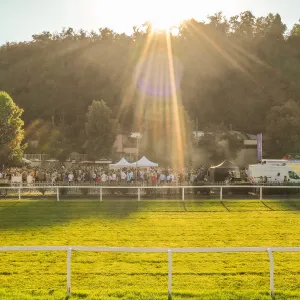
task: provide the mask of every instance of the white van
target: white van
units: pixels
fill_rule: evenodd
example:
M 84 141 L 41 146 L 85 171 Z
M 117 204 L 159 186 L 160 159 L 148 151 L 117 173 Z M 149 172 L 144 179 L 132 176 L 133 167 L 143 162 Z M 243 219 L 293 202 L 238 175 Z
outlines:
M 257 164 L 253 165 L 249 165 L 249 171 L 248 175 L 250 182 L 258 184 L 263 183 L 289 183 L 287 182 L 294 183 L 300 183 L 300 177 L 292 167 L 288 165 Z

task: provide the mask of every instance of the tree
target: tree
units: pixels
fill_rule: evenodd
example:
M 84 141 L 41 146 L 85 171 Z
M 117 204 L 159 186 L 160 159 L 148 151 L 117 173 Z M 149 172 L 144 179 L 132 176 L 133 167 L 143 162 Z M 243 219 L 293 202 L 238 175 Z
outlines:
M 65 127 L 61 124 L 55 125 L 49 122 L 45 122 L 41 120 L 37 120 L 26 128 L 25 137 L 28 142 L 33 141 L 37 141 L 37 145 L 33 147 L 30 142 L 29 145 L 28 150 L 31 153 L 42 153 L 49 154 L 51 158 L 55 158 L 62 162 L 66 160 L 74 148 L 70 141 L 68 137 L 69 135 L 66 131 Z
M 298 23 L 294 24 L 294 25 L 290 33 L 290 36 L 293 37 L 299 37 L 300 35 L 300 25 L 298 20 Z
M 151 24 L 146 23 L 134 28 L 132 35 L 118 34 L 106 27 L 94 32 L 87 32 L 83 29 L 77 32 L 68 26 L 60 32 L 54 33 L 45 31 L 34 35 L 32 41 L 17 43 L 7 43 L 0 47 L 0 88 L 5 90 L 16 100 L 16 104 L 24 109 L 23 120 L 28 127 L 38 119 L 48 123 L 54 116 L 55 124 L 62 120 L 67 131 L 59 129 L 72 146 L 72 151 L 81 152 L 85 138 L 79 138 L 79 132 L 84 132 L 85 114 L 92 99 L 104 99 L 112 111 L 111 118 L 117 118 L 123 131 L 134 131 L 136 119 L 144 117 L 144 113 L 140 113 L 146 103 L 156 101 L 154 95 L 166 95 L 163 83 L 174 77 L 178 96 L 186 111 L 192 120 L 198 119 L 199 130 L 203 130 L 207 124 L 217 125 L 223 122 L 228 128 L 230 124 L 238 131 L 255 134 L 265 130 L 266 117 L 271 107 L 283 105 L 289 99 L 300 99 L 300 27 L 298 23 L 288 34 L 279 14 L 270 14 L 263 16 L 254 16 L 249 10 L 227 19 L 220 13 L 210 16 L 207 21 L 200 22 L 195 19 L 188 20 L 181 24 L 178 37 L 172 36 L 166 40 L 166 35 L 152 32 Z M 146 84 L 153 94 L 150 98 L 141 87 L 137 71 L 140 67 L 147 82 L 156 84 Z M 152 63 L 163 54 L 167 56 L 166 64 Z M 149 61 L 149 65 L 140 63 L 144 60 Z M 171 52 L 173 57 L 168 58 Z
M 17 163 L 21 161 L 23 154 L 26 145 L 21 145 L 24 138 L 24 132 L 23 127 L 24 123 L 21 117 L 23 110 L 18 107 L 7 93 L 3 91 L 0 91 L 0 164 L 2 165 L 12 161 Z
M 89 106 L 87 114 L 87 121 L 85 125 L 87 140 L 84 146 L 85 149 L 90 160 L 91 159 L 108 158 L 111 154 L 112 148 L 116 135 L 116 122 L 112 118 L 112 111 L 106 104 L 103 100 L 99 101 L 93 101 L 91 105 Z
M 290 100 L 281 106 L 274 106 L 270 111 L 267 116 L 266 125 L 266 134 L 264 140 L 264 149 L 268 157 L 276 158 L 277 157 L 281 158 L 287 153 L 300 153 L 300 106 L 296 101 Z

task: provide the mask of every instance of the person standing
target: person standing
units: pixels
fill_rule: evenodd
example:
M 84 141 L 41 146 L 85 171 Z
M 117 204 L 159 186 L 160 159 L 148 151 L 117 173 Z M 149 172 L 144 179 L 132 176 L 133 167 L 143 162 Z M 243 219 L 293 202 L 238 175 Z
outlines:
M 68 175 L 68 180 L 70 185 L 73 183 L 74 177 L 73 173 L 71 171 Z

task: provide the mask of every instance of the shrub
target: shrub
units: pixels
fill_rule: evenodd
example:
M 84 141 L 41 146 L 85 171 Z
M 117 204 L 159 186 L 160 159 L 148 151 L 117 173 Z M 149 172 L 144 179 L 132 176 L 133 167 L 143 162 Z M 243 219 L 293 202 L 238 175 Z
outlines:
M 66 195 L 68 193 L 68 189 L 66 188 L 60 188 L 59 191 L 60 195 Z
M 80 190 L 83 196 L 84 195 L 88 195 L 89 193 L 89 189 L 87 188 L 81 188 Z
M 38 192 L 39 192 L 44 196 L 46 192 L 46 188 L 40 188 L 36 190 L 38 190 Z

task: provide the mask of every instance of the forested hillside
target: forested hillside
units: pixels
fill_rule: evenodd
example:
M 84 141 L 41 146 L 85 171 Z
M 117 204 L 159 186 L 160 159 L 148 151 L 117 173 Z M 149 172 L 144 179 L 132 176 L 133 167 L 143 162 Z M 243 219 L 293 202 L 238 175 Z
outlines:
M 157 107 L 163 107 L 162 119 L 167 109 L 174 109 L 175 103 L 182 104 L 194 128 L 204 129 L 209 127 L 222 125 L 235 130 L 254 134 L 264 132 L 266 150 L 269 155 L 282 155 L 286 152 L 297 152 L 300 138 L 298 127 L 300 123 L 300 24 L 296 24 L 290 32 L 282 22 L 280 15 L 271 15 L 256 18 L 251 12 L 244 12 L 227 20 L 221 13 L 209 17 L 207 22 L 199 22 L 193 19 L 182 23 L 177 32 L 174 28 L 169 35 L 160 31 L 153 33 L 149 23 L 134 28 L 132 36 L 118 34 L 107 28 L 102 28 L 97 32 L 75 31 L 71 28 L 65 29 L 58 33 L 43 32 L 32 35 L 32 41 L 20 43 L 7 43 L 0 48 L 0 89 L 6 91 L 23 110 L 27 139 L 33 138 L 42 127 L 55 126 L 55 142 L 74 151 L 83 152 L 82 147 L 86 140 L 85 131 L 86 113 L 93 100 L 104 100 L 112 112 L 113 118 L 119 121 L 118 129 L 124 131 L 139 131 L 145 128 L 146 115 L 151 111 L 157 112 Z M 276 143 L 284 146 L 275 147 Z M 293 114 L 291 119 L 289 109 Z

